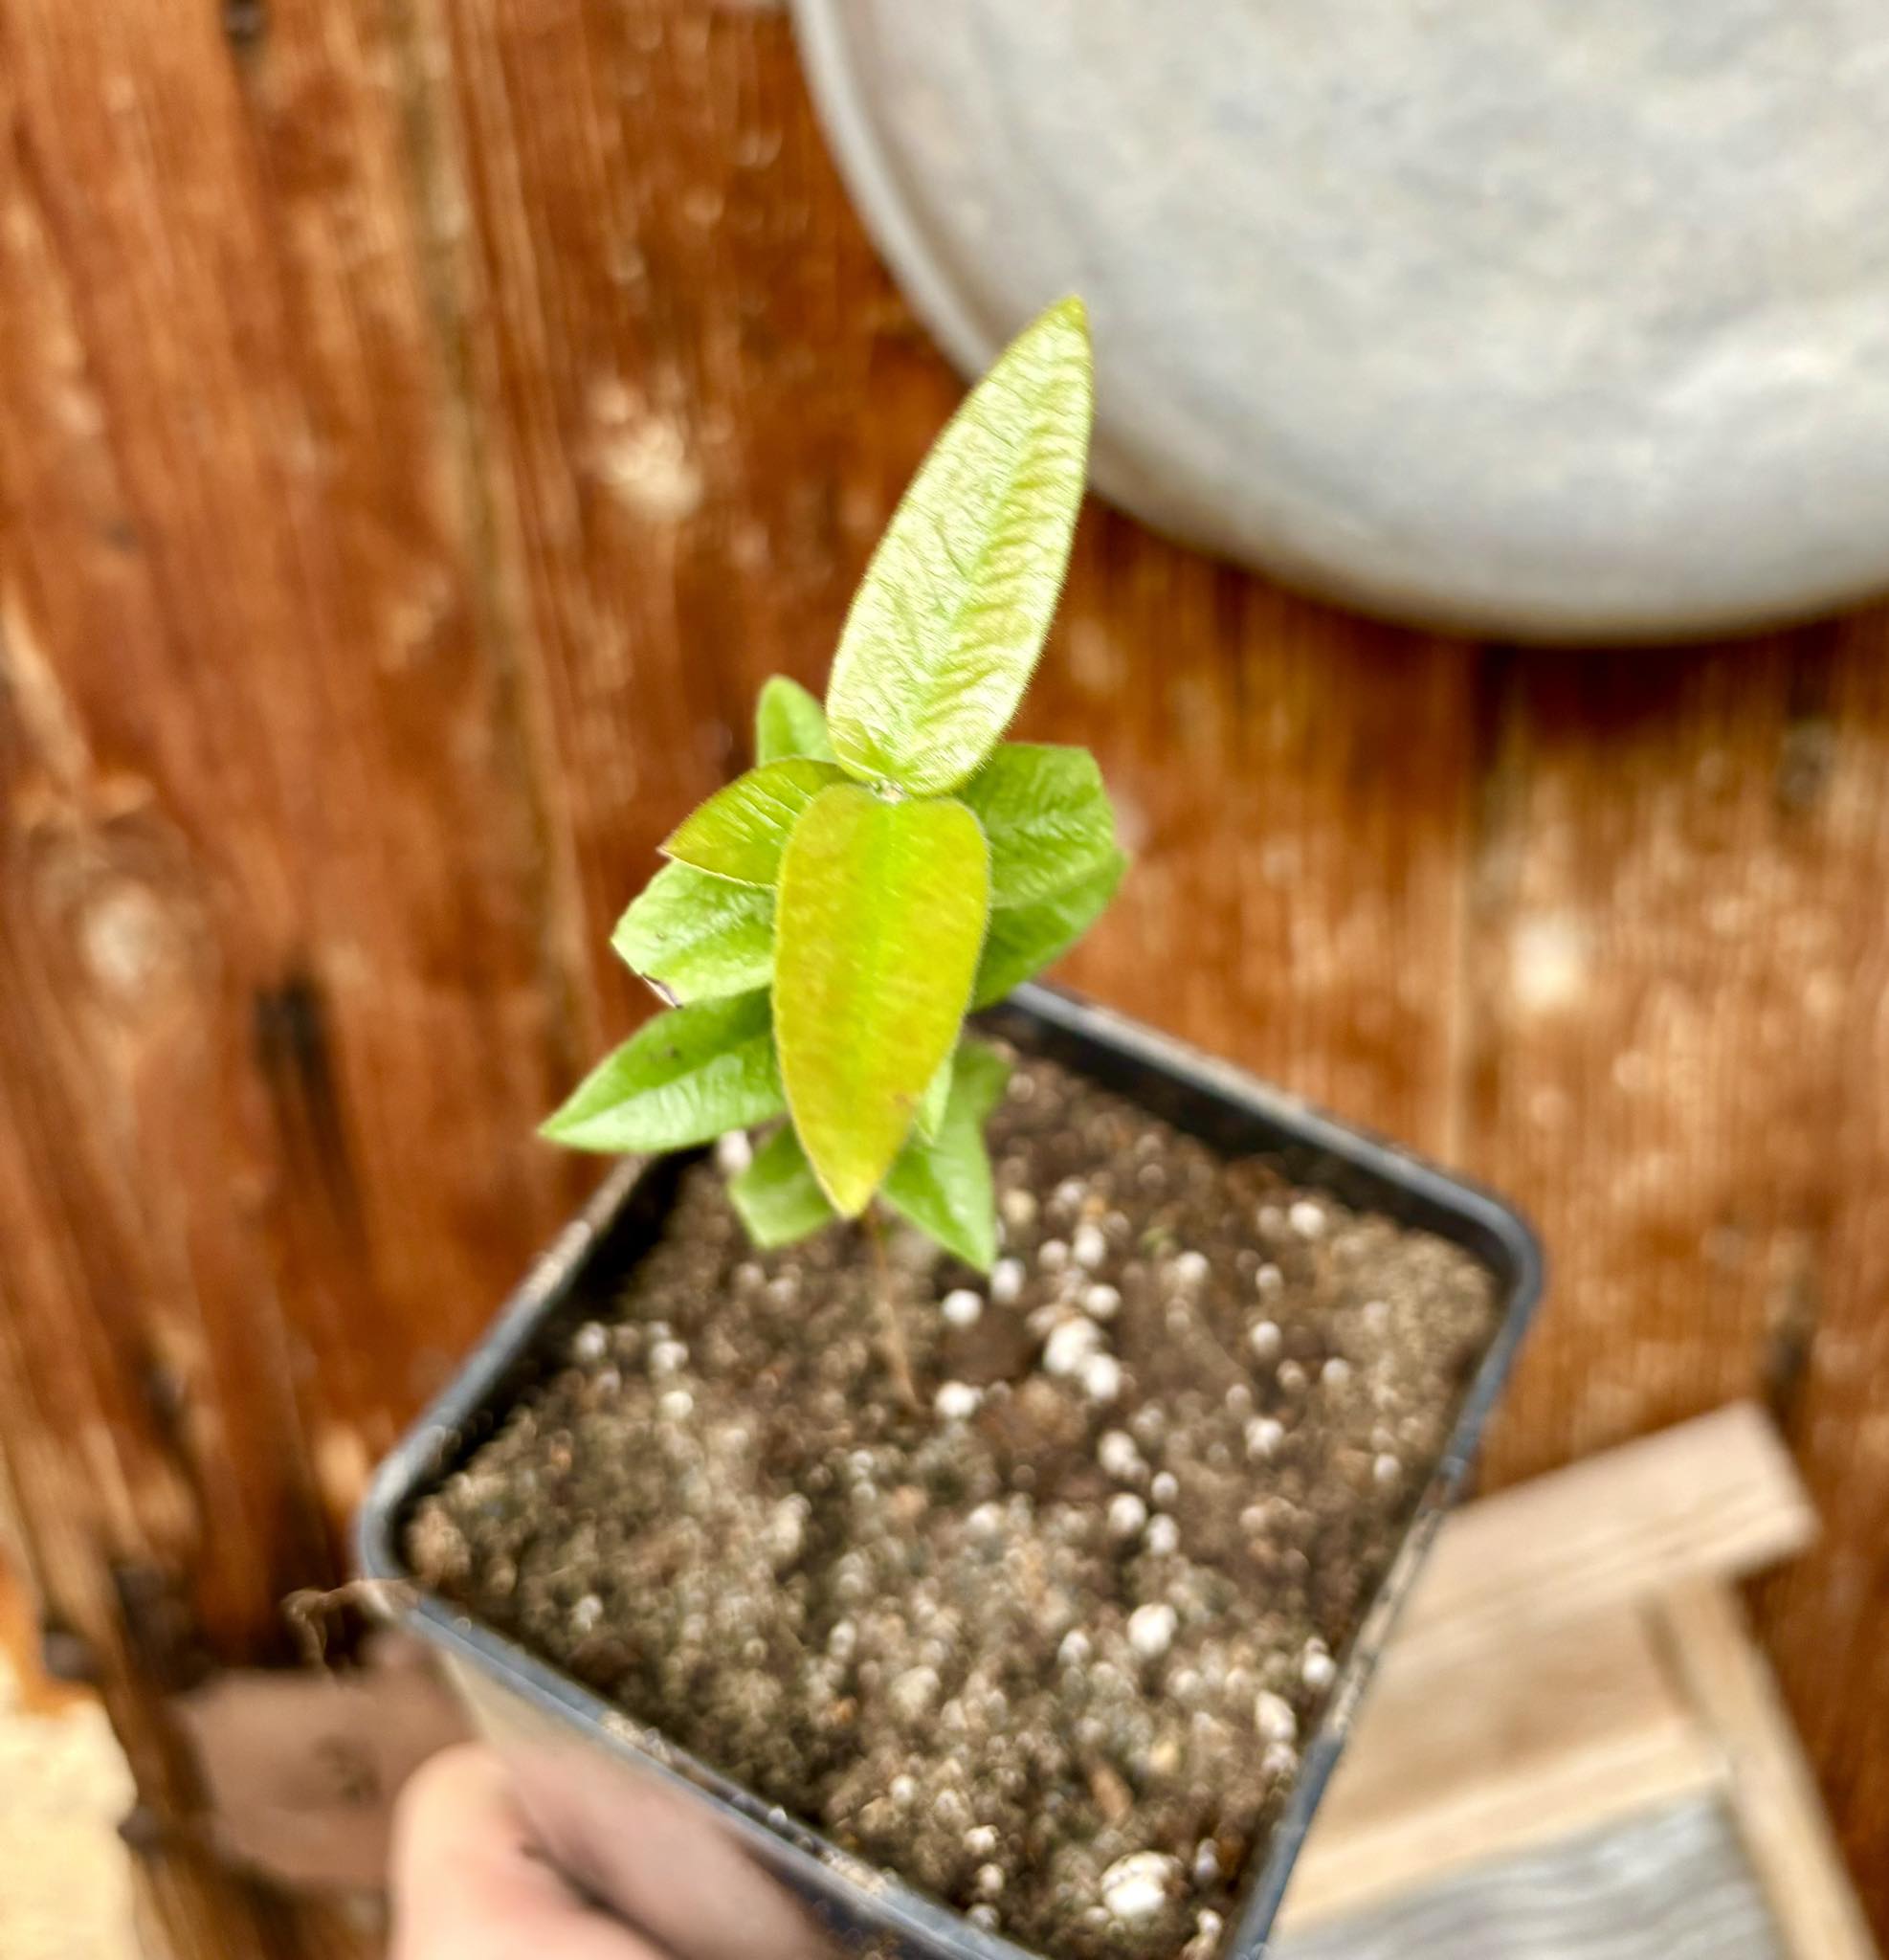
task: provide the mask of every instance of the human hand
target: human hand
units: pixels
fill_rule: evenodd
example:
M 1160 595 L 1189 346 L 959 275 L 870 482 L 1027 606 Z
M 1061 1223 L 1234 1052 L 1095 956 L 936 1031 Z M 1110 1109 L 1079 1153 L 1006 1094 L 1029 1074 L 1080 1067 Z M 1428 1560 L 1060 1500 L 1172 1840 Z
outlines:
M 390 1960 L 664 1960 L 657 1948 L 583 1900 L 540 1854 L 511 1794 L 508 1778 L 498 1758 L 482 1747 L 462 1744 L 433 1757 L 409 1780 L 397 1807 L 392 1858 L 393 1927 Z

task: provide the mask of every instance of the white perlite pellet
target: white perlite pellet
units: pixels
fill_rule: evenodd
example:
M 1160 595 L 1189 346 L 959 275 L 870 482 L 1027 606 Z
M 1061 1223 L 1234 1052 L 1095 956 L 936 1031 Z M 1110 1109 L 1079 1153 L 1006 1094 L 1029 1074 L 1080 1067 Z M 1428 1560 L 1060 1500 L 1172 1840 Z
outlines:
M 1043 1366 L 1049 1373 L 1061 1376 L 1078 1375 L 1100 1348 L 1101 1336 L 1096 1325 L 1087 1319 L 1072 1317 L 1061 1322 L 1051 1331 L 1043 1349 Z
M 1010 1190 L 997 1199 L 997 1210 L 1003 1214 L 1003 1223 L 1021 1228 L 1036 1218 L 1036 1194 L 1023 1190 Z
M 1146 1525 L 1147 1511 L 1144 1501 L 1131 1491 L 1116 1494 L 1110 1503 L 1107 1515 L 1108 1526 L 1113 1536 L 1122 1539 L 1138 1536 Z
M 726 1177 L 738 1176 L 748 1169 L 753 1159 L 753 1148 L 745 1131 L 736 1129 L 723 1134 L 715 1146 L 715 1156 L 718 1167 Z
M 944 1294 L 941 1309 L 945 1322 L 955 1328 L 967 1328 L 976 1324 L 983 1310 L 984 1302 L 979 1294 L 968 1288 L 955 1288 Z
M 1111 1917 L 1122 1922 L 1136 1922 L 1155 1917 L 1167 1904 L 1171 1894 L 1178 1891 L 1182 1874 L 1178 1860 L 1165 1854 L 1144 1850 L 1122 1858 L 1105 1870 L 1100 1881 L 1101 1902 Z
M 797 1560 L 804 1548 L 807 1524 L 811 1515 L 811 1503 L 805 1496 L 794 1494 L 781 1500 L 774 1507 L 769 1517 L 767 1534 L 767 1549 L 776 1568 L 789 1565 Z
M 1278 1325 L 1271 1320 L 1262 1320 L 1253 1325 L 1248 1337 L 1249 1345 L 1256 1356 L 1263 1360 L 1277 1356 L 1280 1348 L 1282 1338 Z
M 1282 1424 L 1273 1417 L 1259 1416 L 1251 1419 L 1244 1427 L 1244 1440 L 1249 1457 L 1260 1459 L 1271 1459 L 1284 1438 L 1285 1432 Z
M 1082 1389 L 1090 1400 L 1103 1404 L 1113 1403 L 1120 1394 L 1122 1383 L 1122 1366 L 1112 1354 L 1095 1352 L 1082 1365 L 1079 1377 Z
M 1127 1636 L 1130 1645 L 1139 1656 L 1145 1659 L 1159 1659 L 1168 1651 L 1177 1630 L 1178 1617 L 1174 1607 L 1165 1602 L 1154 1602 L 1138 1607 L 1130 1615 L 1127 1624 Z
M 906 1670 L 895 1678 L 887 1691 L 889 1701 L 894 1711 L 901 1720 L 910 1723 L 922 1720 L 933 1710 L 941 1688 L 941 1680 L 936 1670 L 926 1665 L 919 1665 Z
M 1175 1279 L 1185 1286 L 1198 1286 L 1209 1277 L 1210 1263 L 1206 1256 L 1197 1250 L 1189 1249 L 1179 1254 L 1174 1259 L 1172 1268 Z
M 1300 1199 L 1293 1202 L 1288 1211 L 1287 1217 L 1292 1230 L 1300 1237 L 1312 1239 L 1322 1236 L 1326 1227 L 1326 1217 L 1323 1208 L 1311 1199 Z
M 1025 1269 L 1021 1260 L 1013 1257 L 998 1259 L 992 1269 L 989 1283 L 989 1297 L 994 1304 L 1013 1304 L 1021 1295 L 1025 1277 Z
M 1145 1464 L 1134 1440 L 1122 1430 L 1110 1430 L 1101 1435 L 1097 1447 L 1097 1459 L 1103 1471 L 1112 1478 L 1123 1481 L 1136 1481 L 1145 1474 Z
M 1147 1526 L 1145 1542 L 1148 1552 L 1162 1556 L 1170 1555 L 1179 1548 L 1179 1531 L 1177 1522 L 1171 1517 L 1164 1514 L 1153 1517 Z
M 935 1413 L 944 1421 L 964 1421 L 975 1414 L 982 1402 L 982 1391 L 972 1385 L 951 1379 L 941 1385 L 934 1398 Z
M 1269 1743 L 1293 1743 L 1298 1733 L 1297 1717 L 1290 1704 L 1278 1694 L 1267 1690 L 1261 1690 L 1256 1697 L 1255 1713 L 1256 1728 L 1262 1739 Z
M 1164 1470 L 1156 1474 L 1150 1485 L 1150 1497 L 1156 1504 L 1170 1505 L 1177 1500 L 1179 1493 L 1178 1481 L 1172 1473 Z
M 1092 1221 L 1086 1220 L 1077 1226 L 1072 1242 L 1072 1254 L 1078 1264 L 1089 1270 L 1094 1270 L 1102 1264 L 1107 1255 L 1106 1238 L 1101 1229 Z
M 1315 1640 L 1307 1643 L 1300 1659 L 1300 1675 L 1306 1685 L 1315 1689 L 1322 1689 L 1330 1685 L 1336 1677 L 1336 1663 L 1322 1642 Z
M 1081 1295 L 1081 1306 L 1092 1319 L 1104 1322 L 1113 1319 L 1119 1310 L 1122 1303 L 1121 1293 L 1115 1286 L 1105 1283 L 1097 1283 L 1086 1286 Z

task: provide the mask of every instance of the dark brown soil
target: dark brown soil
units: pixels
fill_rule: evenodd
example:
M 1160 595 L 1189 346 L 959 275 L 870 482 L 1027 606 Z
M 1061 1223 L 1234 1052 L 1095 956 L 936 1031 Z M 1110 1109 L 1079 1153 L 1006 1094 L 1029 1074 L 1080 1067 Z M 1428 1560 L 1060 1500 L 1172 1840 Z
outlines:
M 1006 1252 L 987 1283 L 907 1237 L 894 1239 L 890 1282 L 924 1405 L 914 1413 L 893 1395 L 870 1311 L 871 1261 L 851 1229 L 764 1258 L 747 1247 L 712 1166 L 687 1173 L 667 1236 L 632 1275 L 614 1315 L 569 1336 L 568 1361 L 412 1519 L 409 1549 L 421 1575 L 727 1773 L 871 1859 L 1056 1960 L 1154 1960 L 1208 1952 L 1290 1789 L 1342 1651 L 1445 1443 L 1466 1376 L 1495 1330 L 1492 1280 L 1462 1251 L 1283 1183 L 1259 1162 L 1226 1162 L 1115 1097 L 1032 1060 L 992 1121 Z

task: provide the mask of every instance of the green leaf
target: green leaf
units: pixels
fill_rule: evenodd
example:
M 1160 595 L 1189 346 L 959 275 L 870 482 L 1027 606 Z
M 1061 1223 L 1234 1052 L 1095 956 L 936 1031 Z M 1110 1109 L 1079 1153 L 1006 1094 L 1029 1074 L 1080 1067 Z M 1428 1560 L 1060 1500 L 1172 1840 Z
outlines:
M 1002 1094 L 1010 1065 L 984 1044 L 967 1041 L 959 1051 L 950 1098 L 936 1140 L 913 1137 L 902 1149 L 885 1182 L 884 1198 L 899 1214 L 966 1262 L 988 1274 L 995 1257 L 995 1221 L 991 1169 L 983 1135 L 984 1121 Z
M 890 782 L 916 795 L 950 791 L 967 780 L 1008 726 L 1037 659 L 1060 590 L 1084 481 L 1094 387 L 1085 310 L 1072 298 L 1050 309 L 1017 338 L 959 409 L 909 486 L 868 567 L 842 631 L 826 700 L 832 742 L 841 767 L 863 782 Z
M 1082 748 L 1046 745 L 1008 744 L 1001 746 L 960 793 L 979 819 L 990 850 L 993 905 L 1010 908 L 1059 893 L 1093 874 L 1115 851 L 1114 814 L 1095 758 Z
M 755 745 L 758 765 L 795 756 L 833 761 L 825 712 L 818 699 L 797 681 L 777 675 L 765 683 L 757 703 Z
M 761 1122 L 783 1111 L 786 1102 L 769 1024 L 769 995 L 762 990 L 726 999 L 701 1002 L 661 1013 L 596 1068 L 540 1130 L 546 1139 L 579 1148 L 614 1152 L 666 1150 L 709 1141 L 729 1129 Z
M 790 1124 L 787 1124 L 756 1154 L 747 1168 L 728 1183 L 728 1192 L 752 1242 L 765 1251 L 803 1238 L 836 1218 Z
M 945 1113 L 955 1063 L 955 1054 L 947 1054 L 926 1086 L 915 1115 L 916 1132 L 928 1139 L 935 1137 Z
M 1127 858 L 1117 849 L 1097 869 L 1069 889 L 1027 905 L 993 910 L 976 978 L 974 1006 L 988 1006 L 1049 965 L 1073 947 L 1109 903 L 1126 868 Z
M 663 867 L 624 914 L 611 939 L 614 949 L 632 969 L 656 982 L 679 1002 L 717 997 L 766 987 L 772 974 L 774 899 L 770 890 L 733 883 L 678 862 Z
M 953 1081 L 953 1100 L 947 1106 L 947 1116 L 954 1110 L 981 1125 L 1001 1101 L 1013 1070 L 1010 1061 L 989 1044 L 967 1036 L 963 1039 L 957 1052 Z
M 843 777 L 834 764 L 803 757 L 788 757 L 765 764 L 738 778 L 700 806 L 665 842 L 661 849 L 672 858 L 720 878 L 757 886 L 771 885 L 777 879 L 782 852 L 796 820 L 820 791 Z
M 926 1085 L 954 1044 L 969 997 L 989 911 L 988 852 L 975 817 L 956 801 L 887 802 L 852 784 L 825 789 L 796 825 L 783 860 L 778 897 L 774 1006 L 783 1077 L 797 1131 L 829 1197 L 844 1216 L 859 1214 L 906 1138 Z

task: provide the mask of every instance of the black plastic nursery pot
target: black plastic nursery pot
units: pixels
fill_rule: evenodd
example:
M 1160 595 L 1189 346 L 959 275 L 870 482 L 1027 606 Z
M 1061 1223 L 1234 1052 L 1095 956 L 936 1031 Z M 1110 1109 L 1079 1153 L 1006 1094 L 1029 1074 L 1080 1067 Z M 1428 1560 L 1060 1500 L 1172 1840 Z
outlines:
M 687 1154 L 621 1166 L 532 1270 L 465 1367 L 380 1467 L 358 1525 L 359 1562 L 411 1631 L 439 1649 L 479 1728 L 506 1760 L 522 1808 L 548 1852 L 572 1880 L 682 1960 L 1035 1960 L 1026 1949 L 833 1844 L 818 1832 L 750 1793 L 416 1580 L 402 1552 L 403 1526 L 413 1506 L 488 1438 L 531 1383 L 553 1341 L 606 1303 L 660 1228 Z M 1543 1284 L 1543 1256 L 1526 1223 L 1500 1199 L 1198 1053 L 1094 1005 L 1028 986 L 981 1018 L 986 1028 L 1117 1093 L 1229 1156 L 1265 1156 L 1300 1182 L 1460 1246 L 1492 1275 L 1501 1311 L 1496 1333 L 1469 1380 L 1445 1451 L 1414 1503 L 1395 1552 L 1344 1653 L 1322 1718 L 1306 1736 L 1292 1793 L 1220 1939 L 1217 1960 L 1260 1960 L 1326 1781 L 1353 1725 L 1363 1692 L 1500 1392 Z

